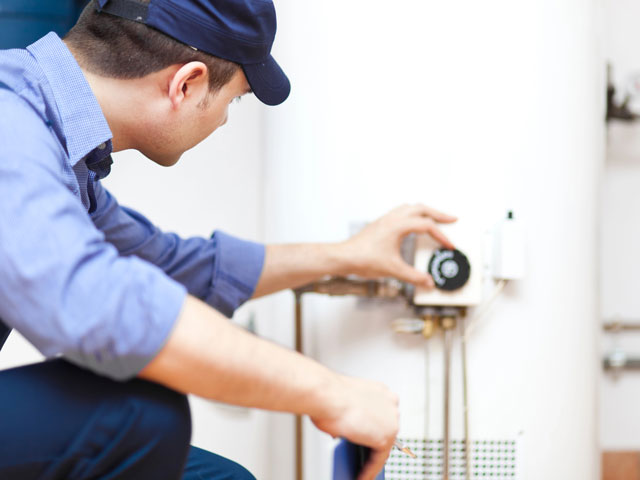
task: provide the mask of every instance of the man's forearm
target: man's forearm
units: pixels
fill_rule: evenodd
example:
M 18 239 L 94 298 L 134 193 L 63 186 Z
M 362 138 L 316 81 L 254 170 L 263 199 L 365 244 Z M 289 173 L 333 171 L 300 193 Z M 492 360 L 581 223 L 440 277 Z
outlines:
M 340 376 L 310 359 L 272 343 L 259 338 L 235 326 L 219 313 L 193 297 L 187 297 L 180 316 L 168 341 L 151 363 L 140 373 L 140 377 L 160 383 L 174 390 L 237 405 L 312 415 L 326 415 L 331 408 L 339 409 L 338 396 L 332 398 L 332 392 L 340 390 Z
M 219 313 L 193 297 L 187 297 L 179 318 L 165 345 L 156 356 L 138 375 L 142 378 L 157 382 L 177 391 L 237 405 L 308 415 L 317 427 L 335 437 L 342 437 L 374 449 L 374 471 L 379 471 L 388 455 L 398 430 L 398 398 L 383 385 L 372 381 L 348 377 L 332 372 L 315 361 L 257 337 L 235 326 Z
M 326 275 L 344 275 L 352 272 L 352 266 L 344 244 L 332 243 L 308 244 L 268 245 L 266 249 L 264 267 L 253 296 L 254 298 L 263 296 L 281 290 L 298 287 Z

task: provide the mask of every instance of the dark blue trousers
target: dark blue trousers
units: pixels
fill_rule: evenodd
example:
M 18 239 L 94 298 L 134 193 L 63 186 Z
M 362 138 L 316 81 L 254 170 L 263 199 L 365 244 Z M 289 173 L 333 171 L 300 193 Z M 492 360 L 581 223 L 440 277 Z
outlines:
M 0 371 L 0 480 L 86 480 L 90 479 L 155 480 L 256 480 L 247 470 L 232 461 L 189 445 L 191 433 L 190 411 L 186 397 L 156 384 L 137 379 L 127 382 L 116 382 L 79 368 L 59 359 L 22 367 Z

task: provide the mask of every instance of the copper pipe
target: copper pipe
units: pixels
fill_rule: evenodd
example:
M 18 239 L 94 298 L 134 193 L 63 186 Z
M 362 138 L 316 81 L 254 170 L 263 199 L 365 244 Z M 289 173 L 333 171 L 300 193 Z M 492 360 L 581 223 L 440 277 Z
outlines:
M 450 458 L 449 452 L 450 434 L 450 379 L 451 371 L 450 371 L 453 331 L 456 325 L 456 317 L 444 316 L 441 319 L 441 326 L 444 331 L 444 377 L 444 418 L 443 453 L 443 480 L 449 480 Z
M 603 324 L 603 330 L 613 332 L 624 331 L 629 331 L 640 330 L 640 321 L 622 321 L 614 320 Z
M 466 347 L 465 324 L 463 317 L 460 322 L 461 338 L 461 357 L 463 372 L 463 404 L 464 426 L 465 463 L 465 480 L 471 480 L 471 446 L 469 428 L 469 409 L 468 392 L 467 357 Z
M 450 367 L 452 340 L 452 332 L 449 330 L 444 330 L 445 354 L 444 364 L 445 370 L 445 391 L 444 414 L 443 457 L 443 480 L 449 480 L 449 449 L 450 427 Z
M 295 476 L 296 480 L 303 480 L 303 432 L 302 415 L 295 415 L 295 456 L 296 454 L 295 467 L 296 471 Z M 295 348 L 298 353 L 303 353 L 302 330 L 302 292 L 296 291 L 295 293 Z
M 393 280 L 368 280 L 351 277 L 329 277 L 300 287 L 294 290 L 297 294 L 310 293 L 315 293 L 324 294 L 332 296 L 341 296 L 350 295 L 367 297 L 390 298 L 395 298 L 403 295 L 403 287 L 401 283 Z
M 608 356 L 603 359 L 603 368 L 606 370 L 616 371 L 625 370 L 640 370 L 640 358 L 634 357 L 627 358 L 620 364 L 611 360 Z
M 294 289 L 295 303 L 295 350 L 303 355 L 303 331 L 302 308 L 302 295 L 306 293 L 316 293 L 334 296 L 352 295 L 368 297 L 391 298 L 401 297 L 404 293 L 402 283 L 394 280 L 368 280 L 350 277 L 329 277 Z M 295 471 L 295 480 L 303 480 L 304 476 L 303 451 L 303 417 L 296 414 L 295 421 Z

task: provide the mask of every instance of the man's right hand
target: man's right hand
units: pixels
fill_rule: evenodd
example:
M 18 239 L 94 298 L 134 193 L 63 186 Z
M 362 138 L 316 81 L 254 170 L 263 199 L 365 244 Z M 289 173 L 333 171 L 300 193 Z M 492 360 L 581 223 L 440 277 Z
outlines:
M 141 378 L 157 382 L 177 391 L 237 405 L 308 415 L 320 429 L 336 437 L 343 437 L 355 443 L 372 448 L 372 456 L 358 480 L 372 480 L 383 467 L 393 445 L 398 428 L 398 398 L 381 383 L 343 376 L 302 355 L 255 336 L 232 324 L 223 316 L 201 301 L 189 296 L 166 343 L 156 356 L 139 374 Z
M 340 376 L 336 388 L 337 401 L 328 404 L 335 403 L 335 412 L 330 412 L 326 415 L 319 415 L 310 419 L 321 430 L 335 437 L 345 438 L 354 443 L 371 448 L 371 454 L 367 463 L 360 474 L 357 480 L 373 480 L 382 469 L 390 453 L 397 435 L 399 414 L 398 407 L 398 397 L 383 384 L 367 380 Z

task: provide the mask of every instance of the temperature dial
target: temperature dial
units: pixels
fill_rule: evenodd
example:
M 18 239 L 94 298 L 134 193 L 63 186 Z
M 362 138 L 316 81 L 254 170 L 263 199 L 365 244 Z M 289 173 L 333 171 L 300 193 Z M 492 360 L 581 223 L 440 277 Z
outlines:
M 441 249 L 434 250 L 434 252 L 428 264 L 428 272 L 432 277 L 437 288 L 442 290 L 449 291 L 457 290 L 465 285 L 469 279 L 471 271 L 469 260 L 463 253 L 458 250 Z

